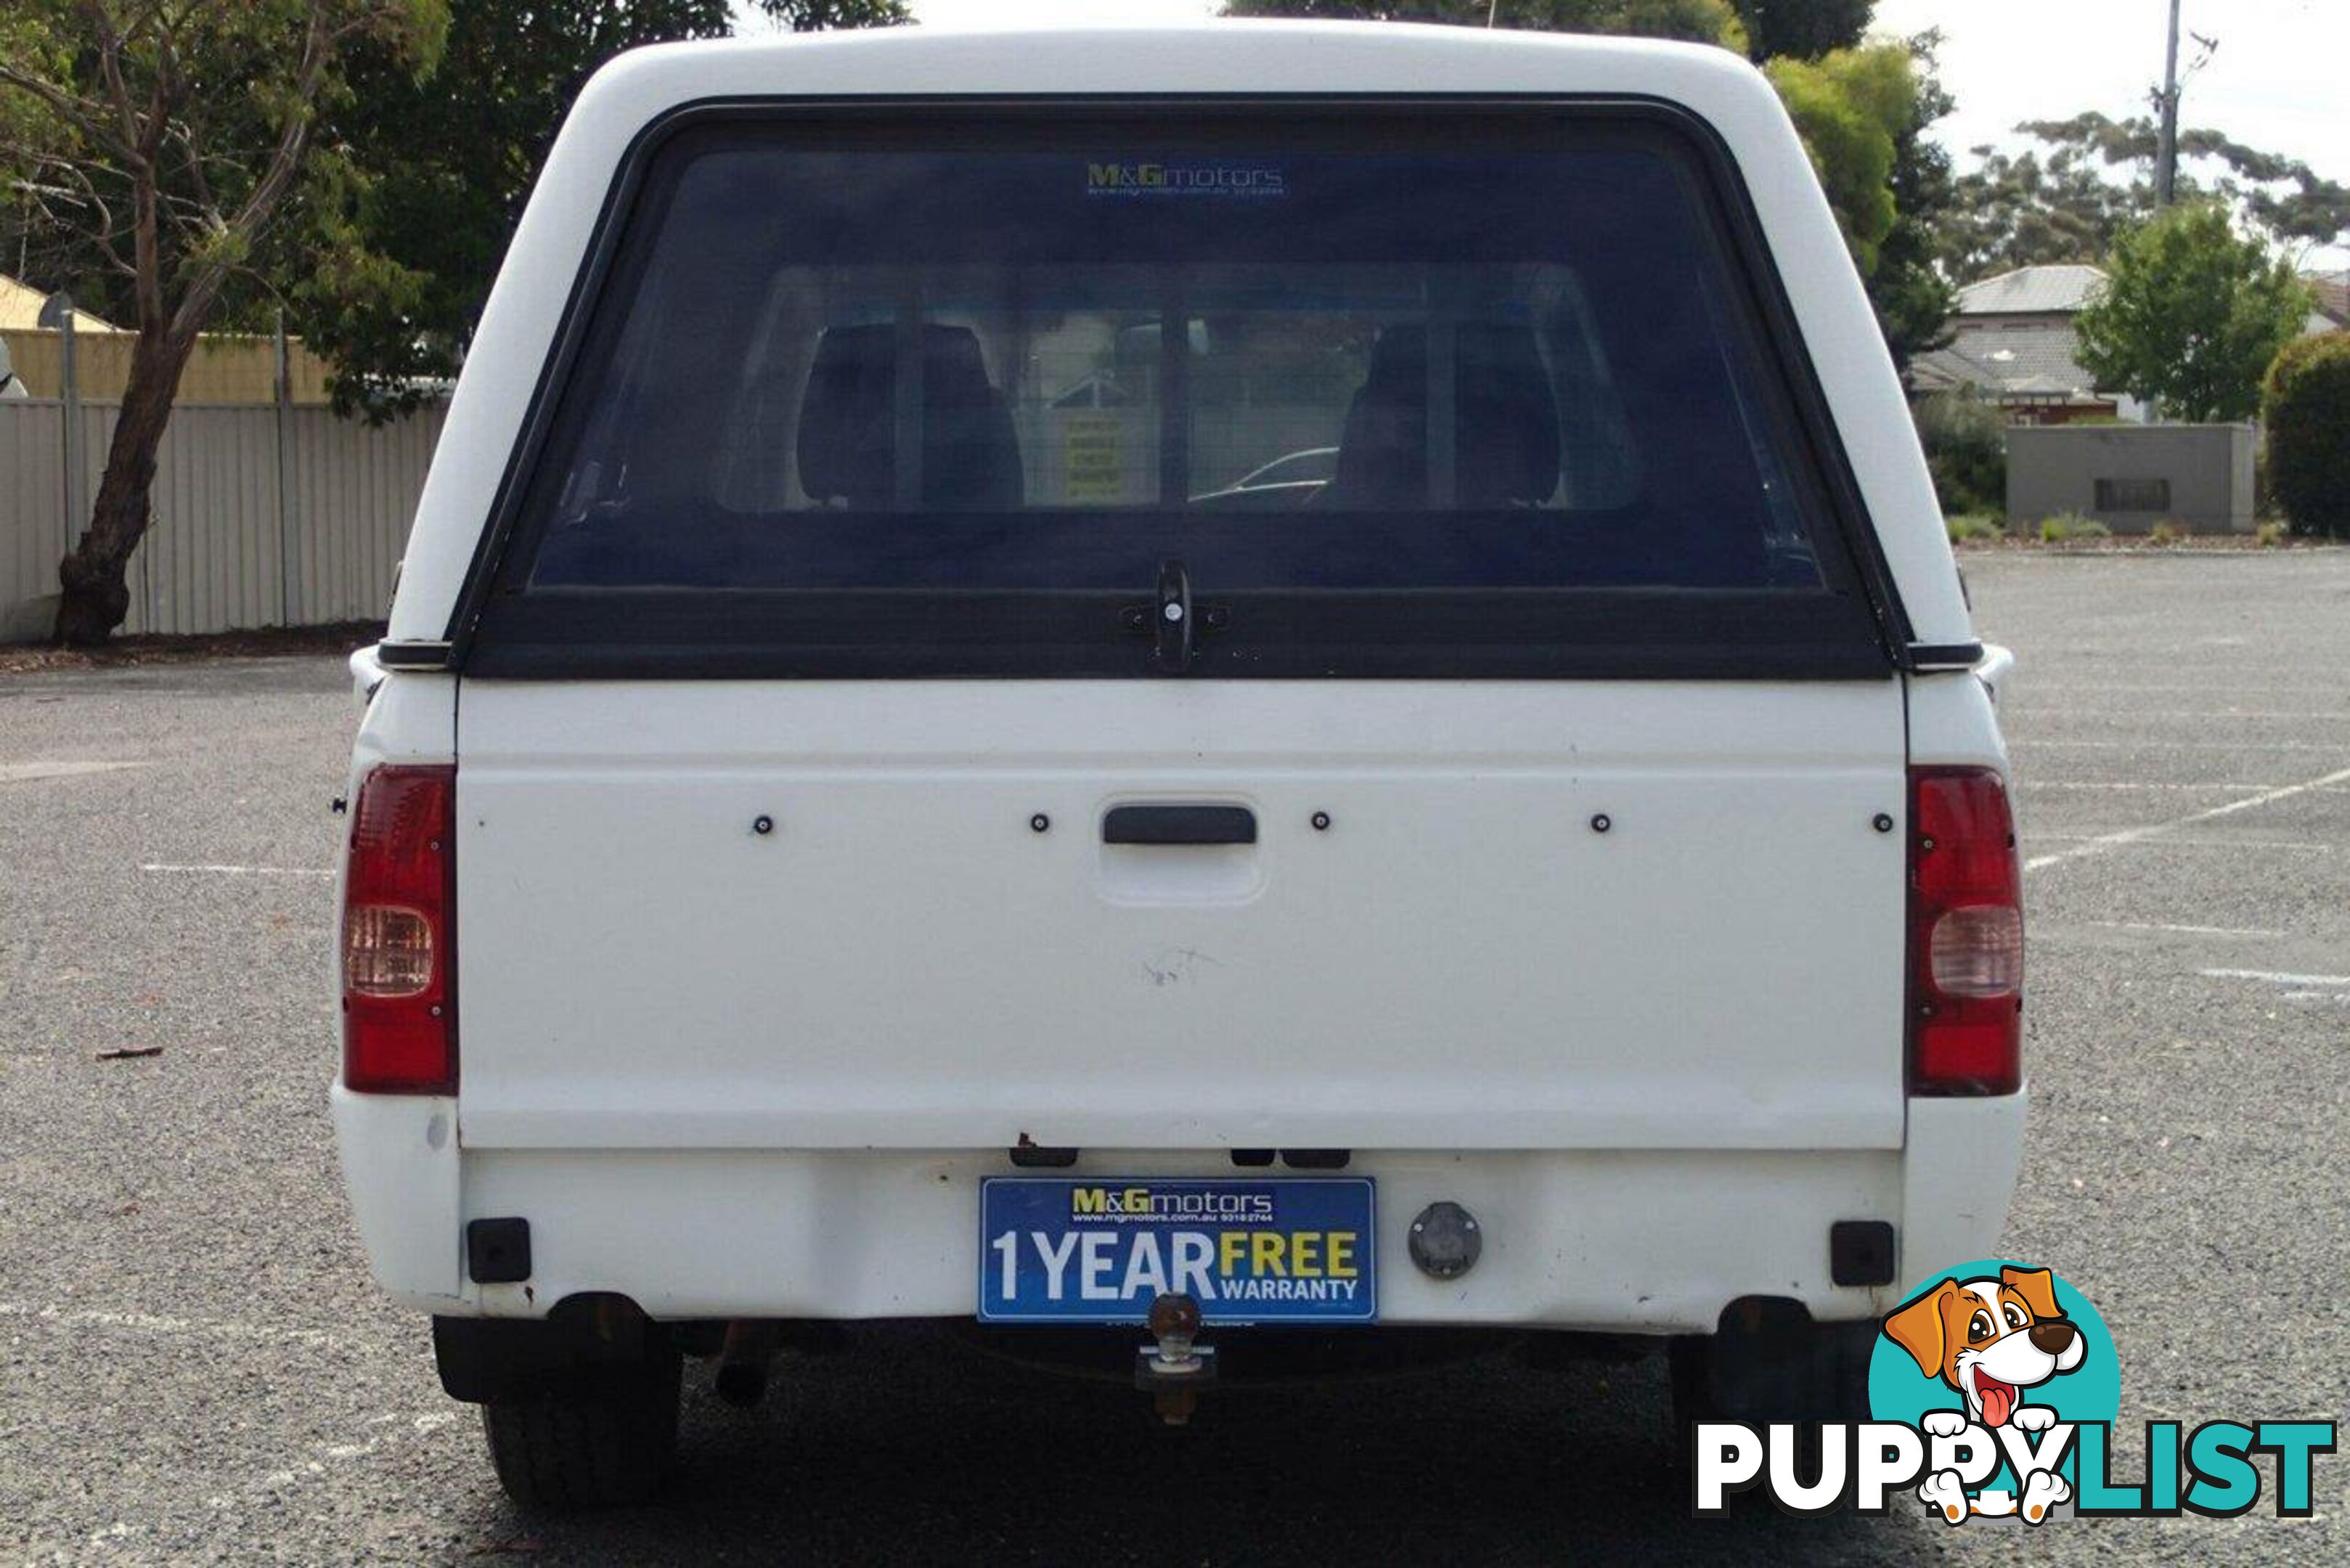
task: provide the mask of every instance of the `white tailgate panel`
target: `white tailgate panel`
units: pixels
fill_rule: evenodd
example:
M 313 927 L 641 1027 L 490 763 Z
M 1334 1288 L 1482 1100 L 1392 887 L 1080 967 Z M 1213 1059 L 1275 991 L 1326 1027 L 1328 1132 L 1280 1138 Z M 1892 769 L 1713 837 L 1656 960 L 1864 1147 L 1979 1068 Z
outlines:
M 1898 1147 L 1903 1134 L 1903 836 L 1872 821 L 1905 814 L 1899 685 L 1128 681 L 541 684 L 467 680 L 459 703 L 461 1135 L 470 1147 Z M 1132 849 L 1102 844 L 1102 814 L 1133 801 L 1242 803 L 1256 812 L 1260 840 L 1248 847 Z

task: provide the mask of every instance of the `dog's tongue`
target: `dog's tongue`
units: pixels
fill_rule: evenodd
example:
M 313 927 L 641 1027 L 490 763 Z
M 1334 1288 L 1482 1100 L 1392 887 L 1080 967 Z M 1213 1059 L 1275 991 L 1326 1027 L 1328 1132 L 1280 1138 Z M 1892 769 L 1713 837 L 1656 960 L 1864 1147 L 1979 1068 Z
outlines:
M 1978 1391 L 1982 1400 L 1984 1423 L 1991 1428 L 2000 1427 L 2006 1422 L 2015 1402 L 2015 1389 L 2001 1381 L 1978 1376 Z

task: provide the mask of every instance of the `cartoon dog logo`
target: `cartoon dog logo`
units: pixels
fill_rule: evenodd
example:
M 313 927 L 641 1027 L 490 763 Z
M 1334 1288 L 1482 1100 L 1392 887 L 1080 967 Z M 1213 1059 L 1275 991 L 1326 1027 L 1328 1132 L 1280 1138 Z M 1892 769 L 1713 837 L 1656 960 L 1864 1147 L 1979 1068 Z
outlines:
M 2059 1419 L 2054 1408 L 2023 1403 L 2025 1392 L 2079 1367 L 2087 1353 L 2085 1336 L 2059 1310 L 2051 1272 L 2002 1266 L 1997 1277 L 1944 1280 L 1887 1318 L 1883 1332 L 1914 1360 L 1922 1375 L 1947 1384 L 1962 1397 L 1964 1411 L 1927 1411 L 1921 1425 L 1929 1436 L 1958 1437 L 1970 1422 L 1990 1429 L 2010 1425 L 2024 1434 L 2044 1431 Z M 1955 1469 L 1929 1474 L 1918 1491 L 1918 1500 L 1956 1525 L 1970 1514 L 2008 1515 L 2020 1511 L 2013 1497 L 2001 1490 L 1969 1497 Z M 2020 1511 L 2028 1522 L 2039 1523 L 2052 1505 L 2071 1497 L 2070 1484 L 2054 1472 L 2036 1472 L 2027 1480 Z

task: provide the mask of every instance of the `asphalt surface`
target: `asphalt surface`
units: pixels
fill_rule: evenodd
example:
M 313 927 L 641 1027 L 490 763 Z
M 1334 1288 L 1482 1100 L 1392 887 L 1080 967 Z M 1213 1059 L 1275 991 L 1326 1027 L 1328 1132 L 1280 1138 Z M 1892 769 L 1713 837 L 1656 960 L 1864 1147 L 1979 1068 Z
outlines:
M 376 1298 L 342 1203 L 322 1097 L 332 1058 L 330 866 L 352 713 L 337 661 L 286 658 L 0 678 L 0 1561 L 260 1559 L 832 1560 L 1215 1563 L 1565 1559 L 1908 1561 L 2012 1554 L 2022 1543 L 1987 1525 L 1953 1532 L 1918 1514 L 1792 1520 L 1760 1503 L 1717 1521 L 1692 1520 L 1658 1365 L 1537 1372 L 1502 1357 L 1407 1379 L 1220 1396 L 1191 1433 L 1154 1430 L 1131 1389 L 1030 1376 L 931 1334 L 885 1333 L 851 1355 L 785 1362 L 781 1393 L 748 1415 L 690 1391 L 678 1481 L 659 1508 L 557 1523 L 518 1515 L 492 1480 L 473 1412 L 441 1398 L 421 1324 Z M 2338 1158 L 2350 1115 L 2350 553 L 2140 557 L 1969 556 L 1981 626 L 2022 659 L 2004 707 L 2022 772 L 2032 950 L 2030 1149 L 2006 1247 L 2055 1267 L 2100 1307 L 2120 1355 L 2125 1420 L 2339 1417 L 2350 1379 L 2349 1258 Z M 2314 1520 L 2184 1521 L 2052 1524 L 2025 1547 L 2034 1558 L 2350 1559 L 2350 1457 L 2318 1460 Z

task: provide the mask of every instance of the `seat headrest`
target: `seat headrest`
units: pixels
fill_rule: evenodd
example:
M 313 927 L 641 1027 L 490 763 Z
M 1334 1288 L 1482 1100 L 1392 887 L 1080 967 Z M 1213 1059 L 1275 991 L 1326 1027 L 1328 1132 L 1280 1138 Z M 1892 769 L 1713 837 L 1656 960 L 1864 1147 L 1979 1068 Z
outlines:
M 841 501 L 854 510 L 887 510 L 895 504 L 898 332 L 889 323 L 830 327 L 819 337 L 801 405 L 796 443 L 801 486 L 813 501 Z M 980 342 L 971 327 L 928 323 L 923 326 L 921 502 L 926 508 L 989 508 L 1017 507 L 1023 497 L 1023 472 L 1016 435 L 1007 405 L 989 379 Z
M 1455 471 L 1459 505 L 1471 508 L 1544 502 L 1556 488 L 1560 469 L 1559 415 L 1555 397 L 1531 327 L 1505 323 L 1462 323 L 1455 328 Z M 1325 505 L 1373 509 L 1416 508 L 1429 504 L 1427 438 L 1428 339 L 1425 327 L 1401 324 L 1383 328 L 1373 348 L 1365 382 L 1356 395 L 1344 427 L 1336 472 Z

